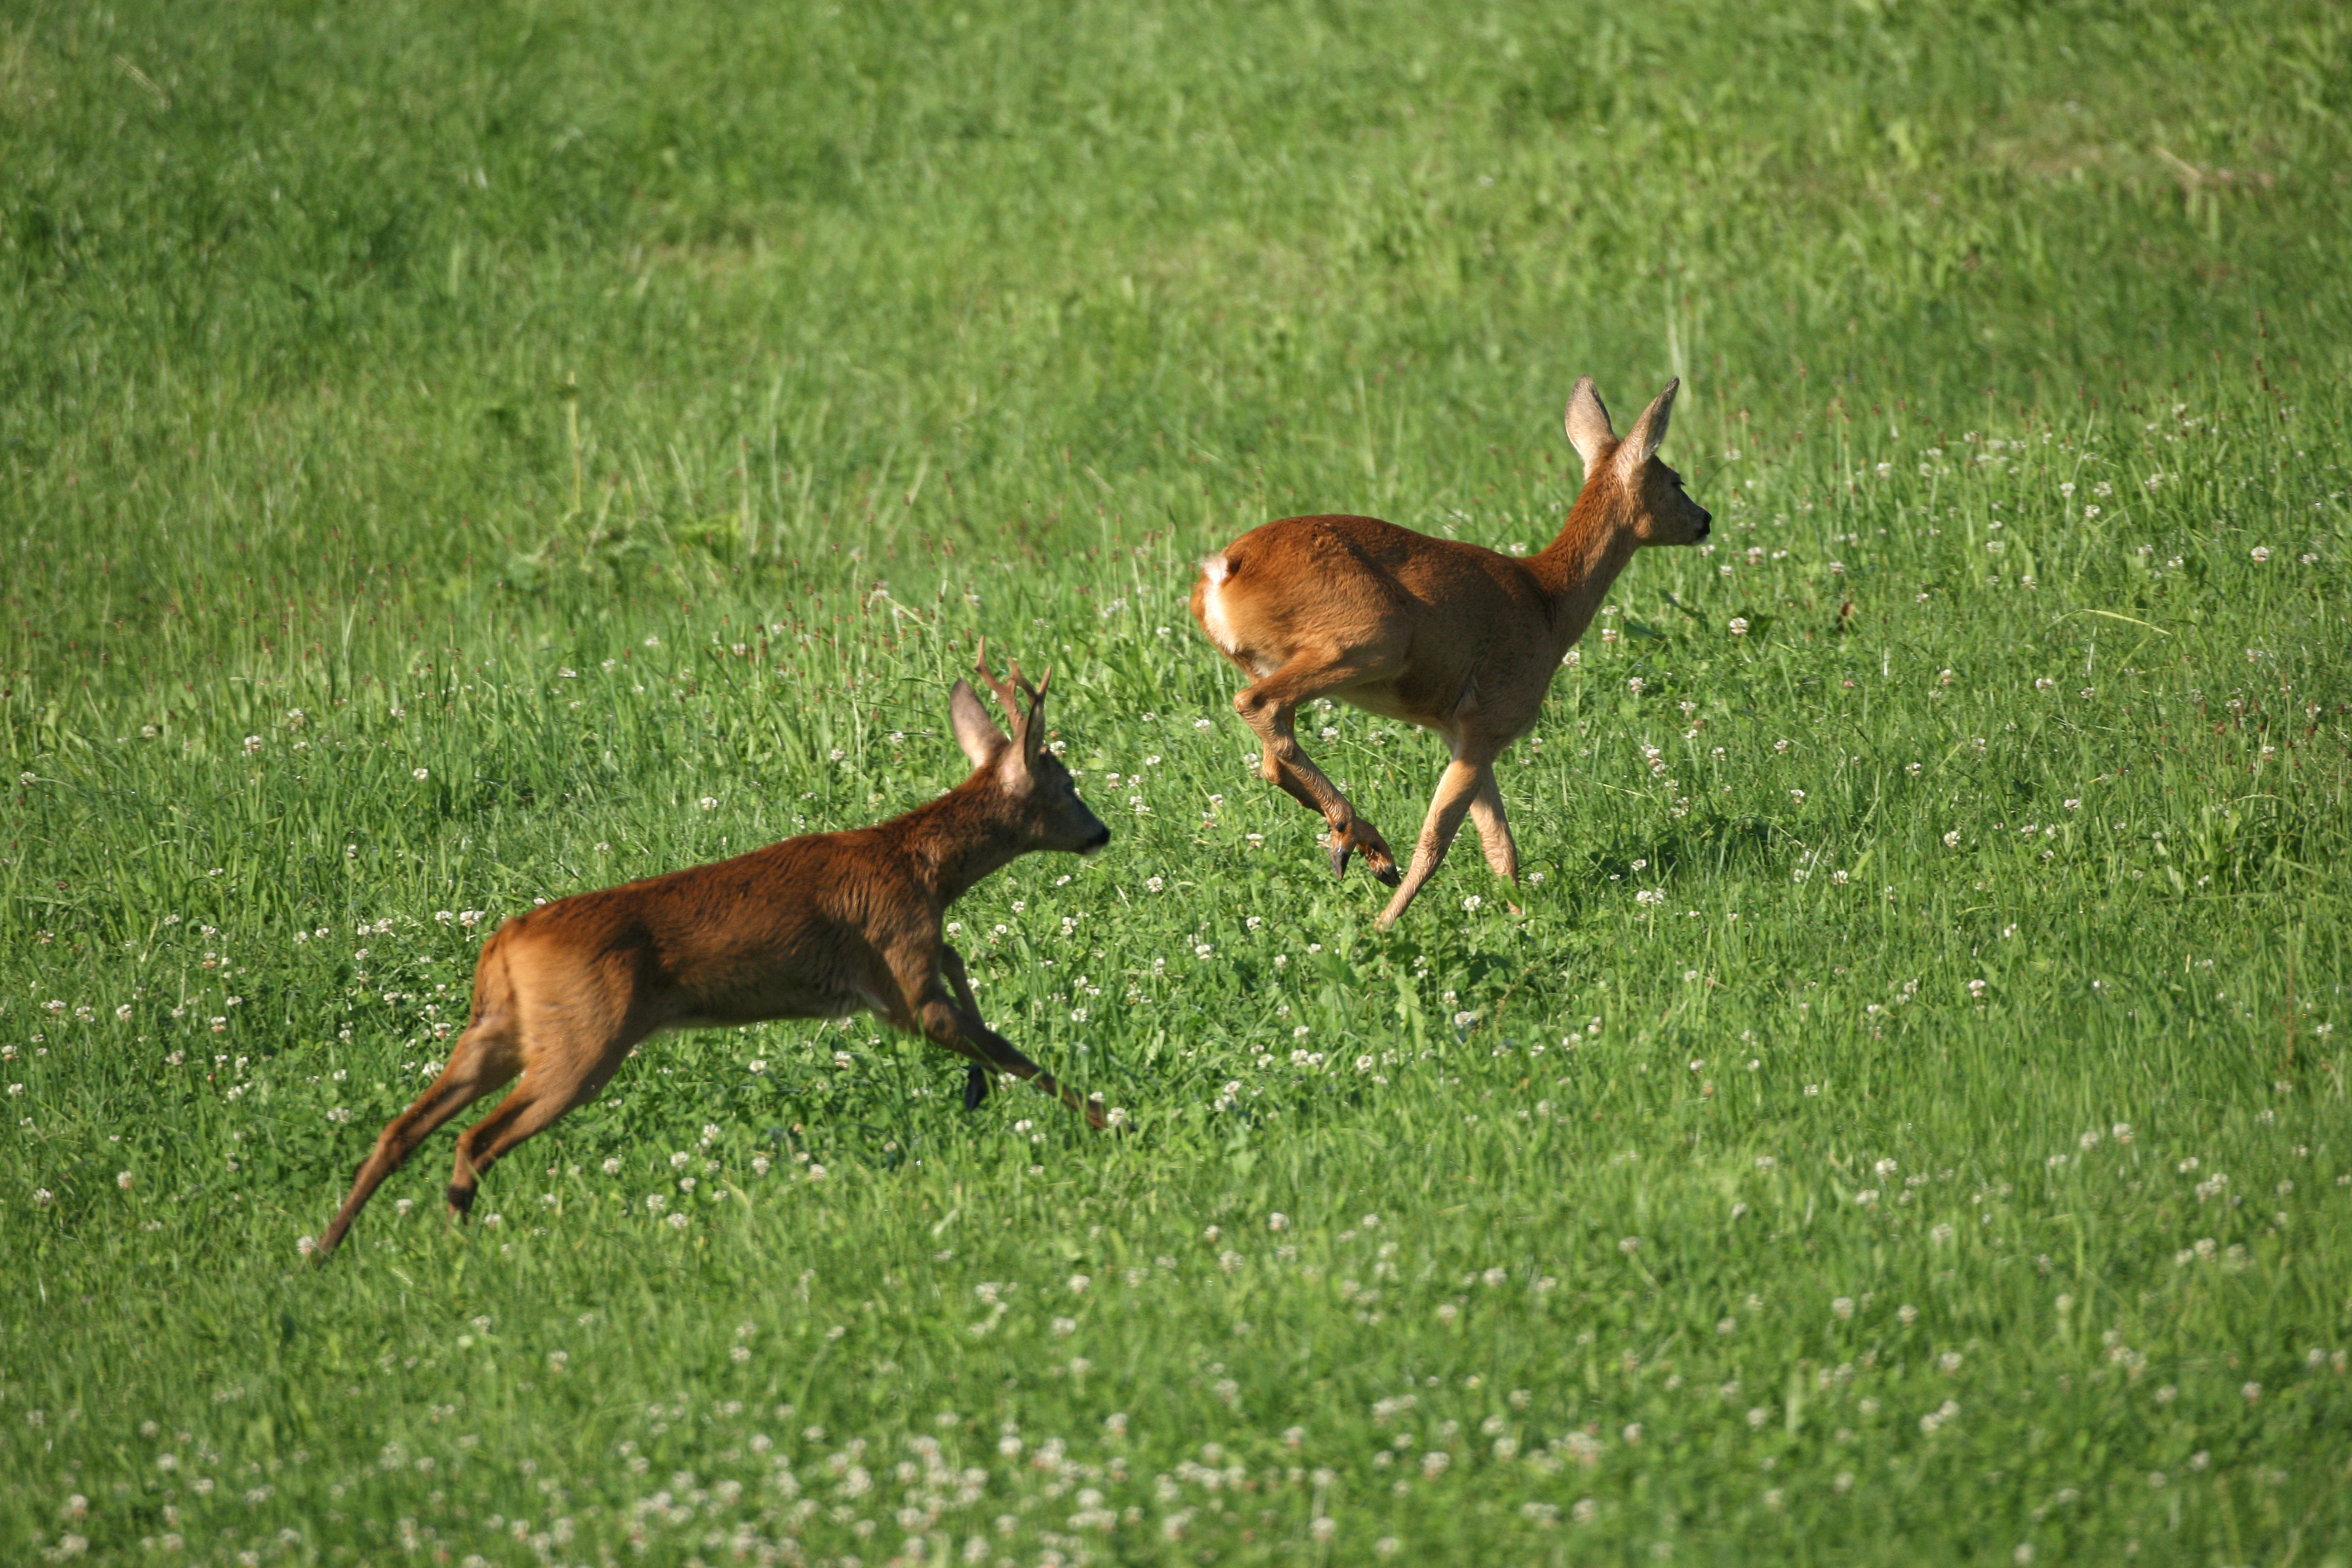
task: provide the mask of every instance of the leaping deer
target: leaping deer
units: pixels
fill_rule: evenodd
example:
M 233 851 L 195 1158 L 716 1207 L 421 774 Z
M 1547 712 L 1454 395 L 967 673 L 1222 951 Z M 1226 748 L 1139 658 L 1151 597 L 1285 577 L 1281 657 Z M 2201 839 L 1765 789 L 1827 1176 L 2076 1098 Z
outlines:
M 1589 375 L 1577 381 L 1565 411 L 1566 434 L 1585 464 L 1586 480 L 1558 536 L 1539 553 L 1519 560 L 1472 544 L 1430 537 L 1370 518 L 1339 515 L 1291 518 L 1263 524 L 1202 561 L 1191 607 L 1210 641 L 1250 679 L 1233 703 L 1262 743 L 1261 775 L 1328 820 L 1329 864 L 1336 878 L 1360 849 L 1373 876 L 1396 889 L 1378 921 L 1385 929 L 1401 916 L 1437 868 L 1467 812 L 1495 872 L 1516 882 L 1518 862 L 1492 764 L 1504 748 L 1534 724 L 1552 677 L 1637 547 L 1695 543 L 1706 537 L 1712 516 L 1685 493 L 1679 475 L 1656 458 L 1680 382 L 1670 381 L 1621 442 Z M 1295 709 L 1323 695 L 1438 732 L 1452 754 L 1402 878 L 1386 842 L 1296 742 Z
M 471 1018 L 437 1080 L 384 1129 L 318 1247 L 321 1258 L 337 1246 L 371 1194 L 426 1137 L 477 1100 L 513 1079 L 520 1080 L 487 1117 L 459 1136 L 446 1202 L 459 1218 L 470 1209 L 480 1175 L 520 1143 L 599 1092 L 640 1040 L 663 1030 L 870 1012 L 971 1060 L 963 1103 L 977 1108 L 995 1070 L 1021 1076 L 1103 1127 L 1102 1107 L 1059 1084 L 982 1021 L 960 955 L 942 940 L 942 911 L 983 878 L 1019 857 L 1040 849 L 1093 854 L 1112 834 L 1080 798 L 1067 769 L 1044 744 L 1043 709 L 1051 672 L 1030 687 L 1013 665 L 1009 682 L 989 675 L 983 644 L 978 667 L 1013 726 L 1009 739 L 992 721 L 969 683 L 959 679 L 949 699 L 952 732 L 974 770 L 958 788 L 896 819 L 869 828 L 796 837 L 721 862 L 557 900 L 503 922 L 479 953 Z

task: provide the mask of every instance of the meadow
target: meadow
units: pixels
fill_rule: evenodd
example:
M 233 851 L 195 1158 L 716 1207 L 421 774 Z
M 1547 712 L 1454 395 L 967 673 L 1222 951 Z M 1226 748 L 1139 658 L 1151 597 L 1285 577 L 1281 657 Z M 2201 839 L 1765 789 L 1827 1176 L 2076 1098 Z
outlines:
M 0 1554 L 16 1563 L 603 1564 L 2352 1562 L 2352 1137 L 2347 1133 L 2352 754 L 2346 423 L 2352 388 L 2352 12 L 2322 2 L 1388 6 L 1354 4 L 845 5 L 26 2 L 0 37 Z M 953 911 L 985 1013 L 1032 1057 L 1127 1113 L 1108 1136 L 1019 1089 L 961 1110 L 961 1063 L 862 1019 L 660 1037 L 609 1088 L 488 1176 L 470 1226 L 445 1221 L 446 1132 L 387 1185 L 327 1268 L 304 1258 L 379 1127 L 436 1071 L 497 921 L 541 900 L 909 809 L 963 776 L 944 707 L 977 641 L 1054 676 L 1055 742 L 1117 838 L 1099 857 L 1020 861 Z M 1185 600 L 1195 558 L 1269 517 L 1350 510 L 1517 552 L 1548 541 L 1580 482 L 1559 410 L 1590 373 L 1623 426 L 1670 374 L 1685 378 L 1666 456 L 1717 517 L 1707 546 L 1642 552 L 1501 774 L 1527 876 L 1511 890 L 1464 843 L 1396 931 L 1363 871 L 1328 878 L 1312 818 L 1267 784 Z M 1442 765 L 1435 741 L 1343 707 L 1314 712 L 1307 744 L 1394 843 L 1409 841 Z

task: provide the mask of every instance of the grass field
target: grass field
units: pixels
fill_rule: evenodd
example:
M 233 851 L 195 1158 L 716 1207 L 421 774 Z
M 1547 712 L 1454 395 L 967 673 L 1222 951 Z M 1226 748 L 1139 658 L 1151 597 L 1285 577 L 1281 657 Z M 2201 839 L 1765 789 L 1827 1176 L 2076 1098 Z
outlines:
M 0 20 L 0 1557 L 164 1563 L 2352 1563 L 2352 1134 L 2347 1134 L 2352 755 L 2346 420 L 2352 400 L 2352 12 L 2312 3 L 1100 6 L 135 4 L 28 3 Z M 960 1110 L 961 1065 L 861 1020 L 661 1037 L 606 1092 L 488 1176 L 471 1227 L 443 1222 L 446 1133 L 387 1186 L 329 1268 L 301 1260 L 379 1126 L 436 1069 L 486 933 L 540 900 L 905 810 L 961 777 L 944 700 L 975 638 L 1055 674 L 1058 740 L 1118 840 L 1099 858 L 1020 862 L 954 911 L 991 1020 L 1133 1122 L 1102 1137 L 1025 1090 Z M 1386 889 L 1323 873 L 1315 821 L 1266 784 L 1184 600 L 1194 557 L 1270 516 L 1348 510 L 1509 550 L 1547 541 L 1578 481 L 1558 412 L 1588 372 L 1625 424 L 1670 374 L 1686 378 L 1668 456 L 1717 517 L 1710 549 L 1644 552 L 1503 775 L 1528 873 L 1517 915 L 1468 845 L 1393 933 L 1371 930 Z M 1394 842 L 1409 841 L 1441 765 L 1435 742 L 1339 708 L 1308 742 Z

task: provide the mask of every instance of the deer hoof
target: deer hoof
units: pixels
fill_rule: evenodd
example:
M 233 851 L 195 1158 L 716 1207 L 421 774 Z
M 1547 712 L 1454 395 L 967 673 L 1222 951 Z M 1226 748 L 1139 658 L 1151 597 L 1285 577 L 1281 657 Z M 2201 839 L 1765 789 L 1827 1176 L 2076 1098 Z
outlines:
M 1367 868 L 1374 878 L 1388 887 L 1399 886 L 1402 879 L 1390 849 L 1377 830 L 1368 822 L 1359 817 L 1341 826 L 1332 828 L 1325 840 L 1335 879 L 1342 877 L 1352 855 L 1360 850 Z
M 446 1189 L 445 1199 L 452 1219 L 462 1222 L 467 1218 L 478 1190 L 470 1186 L 464 1187 L 452 1184 Z
M 1401 885 L 1402 876 L 1390 848 L 1377 829 L 1367 820 L 1357 816 L 1343 828 L 1335 829 L 1331 836 L 1334 844 L 1344 844 L 1349 851 L 1361 851 L 1366 868 L 1378 881 L 1391 888 Z M 1345 856 L 1335 851 L 1334 858 L 1337 866 L 1345 866 Z
M 969 1068 L 963 1096 L 963 1107 L 966 1111 L 977 1110 L 988 1096 L 990 1089 L 988 1069 L 974 1064 Z
M 1108 1129 L 1110 1125 L 1101 1100 L 1089 1099 L 1086 1103 L 1084 1112 L 1085 1118 L 1090 1129 L 1099 1131 Z

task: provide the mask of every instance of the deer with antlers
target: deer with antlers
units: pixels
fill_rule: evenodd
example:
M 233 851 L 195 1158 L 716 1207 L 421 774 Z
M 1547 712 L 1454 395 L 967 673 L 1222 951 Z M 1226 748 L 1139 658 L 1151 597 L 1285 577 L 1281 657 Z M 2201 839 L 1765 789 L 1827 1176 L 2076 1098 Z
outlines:
M 868 828 L 794 837 L 729 860 L 557 900 L 503 922 L 479 953 L 471 1017 L 437 1080 L 384 1129 L 319 1245 L 320 1257 L 334 1249 L 371 1194 L 430 1133 L 491 1090 L 517 1082 L 489 1115 L 460 1135 L 446 1201 L 456 1217 L 468 1213 L 481 1173 L 520 1144 L 600 1091 L 639 1042 L 660 1031 L 870 1012 L 970 1060 L 963 1104 L 977 1109 L 995 1071 L 1017 1075 L 1103 1127 L 1104 1110 L 1046 1074 L 982 1021 L 961 955 L 942 940 L 943 911 L 981 879 L 1021 856 L 1044 849 L 1091 854 L 1110 841 L 1110 832 L 1080 798 L 1069 772 L 1043 744 L 1049 673 L 1031 687 L 1013 664 L 1008 682 L 989 675 L 983 644 L 978 667 L 1013 726 L 1010 737 L 998 729 L 967 681 L 957 681 L 948 700 L 953 735 L 974 770 L 960 786 L 900 817 Z
M 1260 525 L 1202 561 L 1191 607 L 1210 641 L 1249 679 L 1234 703 L 1262 745 L 1260 775 L 1327 819 L 1329 864 L 1336 878 L 1360 850 L 1374 877 L 1396 889 L 1378 921 L 1384 929 L 1402 915 L 1437 868 L 1466 814 L 1475 825 L 1493 871 L 1516 882 L 1518 864 L 1493 766 L 1499 753 L 1535 723 L 1551 679 L 1637 548 L 1699 542 L 1708 532 L 1711 516 L 1685 492 L 1678 474 L 1656 458 L 1680 382 L 1671 380 L 1621 442 L 1590 376 L 1578 380 L 1565 410 L 1566 434 L 1585 465 L 1586 479 L 1558 535 L 1541 552 L 1522 559 L 1359 516 L 1294 517 Z M 1452 754 L 1402 876 L 1386 842 L 1298 744 L 1293 728 L 1297 706 L 1325 696 L 1437 732 Z

